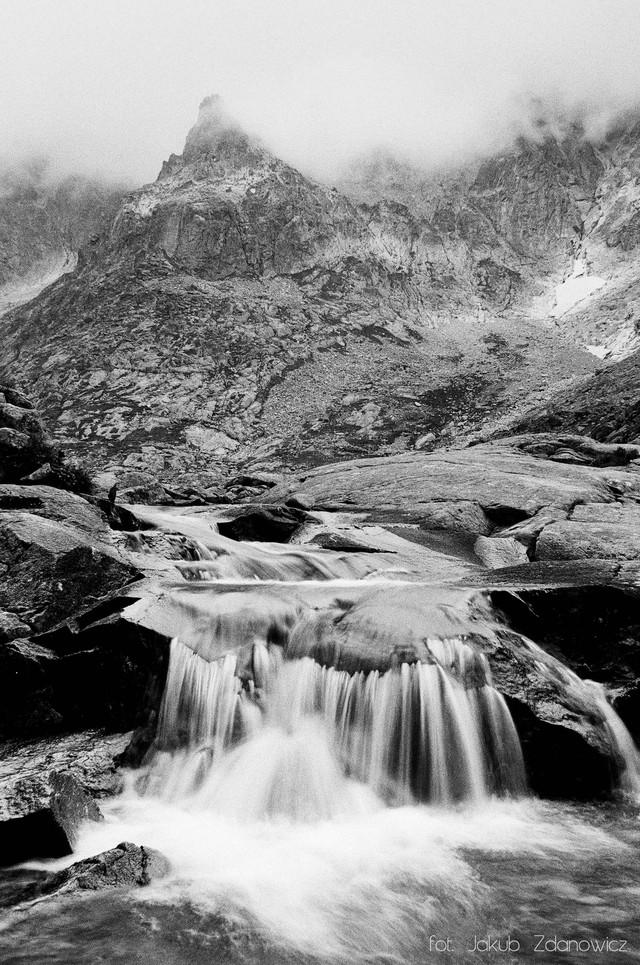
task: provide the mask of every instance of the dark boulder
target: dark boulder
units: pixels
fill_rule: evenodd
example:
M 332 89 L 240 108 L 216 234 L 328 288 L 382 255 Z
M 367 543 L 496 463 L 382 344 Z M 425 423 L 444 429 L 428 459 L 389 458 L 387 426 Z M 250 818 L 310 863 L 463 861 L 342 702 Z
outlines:
M 51 681 L 52 664 L 56 658 L 51 651 L 21 637 L 0 644 L 0 737 L 28 736 L 59 731 L 63 726 L 62 715 L 54 708 Z
M 225 488 L 245 487 L 261 489 L 259 488 L 269 489 L 284 482 L 284 476 L 280 473 L 269 473 L 256 471 L 254 472 L 245 472 L 232 478 Z
M 54 732 L 101 728 L 116 731 L 146 726 L 157 710 L 166 674 L 170 637 L 127 615 L 129 610 L 135 610 L 135 599 L 116 595 L 102 601 L 92 610 L 82 612 L 32 641 L 16 640 L 0 648 L 0 734 L 6 738 L 24 735 L 38 736 Z
M 285 500 L 285 505 L 292 508 L 306 510 L 312 509 L 315 505 L 316 501 L 314 497 L 308 494 L 299 492 L 295 492 Z
M 306 545 L 319 547 L 325 549 L 342 552 L 374 553 L 382 552 L 379 548 L 363 543 L 347 534 L 336 531 L 326 531 L 317 534 L 310 539 Z
M 521 742 L 530 790 L 544 798 L 584 800 L 600 799 L 609 795 L 616 783 L 616 773 L 609 756 L 574 730 L 542 719 L 525 702 L 506 696 L 507 702 Z
M 503 613 L 513 628 L 542 646 L 545 651 L 555 656 L 580 676 L 607 685 L 614 697 L 614 706 L 635 739 L 640 739 L 640 611 L 640 592 L 637 587 L 608 585 L 579 586 L 522 587 L 517 592 L 496 590 L 490 594 L 494 604 Z
M 115 531 L 134 532 L 151 528 L 151 526 L 138 518 L 134 513 L 114 500 L 108 498 L 96 497 L 87 497 L 88 501 L 92 502 L 101 512 L 104 516 L 110 528 Z
M 235 540 L 267 542 L 288 543 L 300 527 L 306 515 L 297 510 L 293 510 L 285 507 L 261 508 L 250 507 L 245 511 L 237 515 L 232 519 L 225 520 L 218 522 L 218 528 L 221 535 Z

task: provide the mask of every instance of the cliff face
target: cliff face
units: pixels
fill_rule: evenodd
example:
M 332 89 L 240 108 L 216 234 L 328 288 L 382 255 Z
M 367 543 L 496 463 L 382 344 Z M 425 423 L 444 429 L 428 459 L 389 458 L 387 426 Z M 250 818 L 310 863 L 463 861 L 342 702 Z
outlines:
M 207 98 L 181 156 L 171 155 L 156 181 L 127 196 L 105 232 L 82 250 L 79 267 L 1 321 L 6 346 L 2 374 L 28 386 L 65 443 L 96 465 L 145 469 L 171 475 L 215 472 L 216 465 L 251 458 L 265 465 L 310 465 L 342 458 L 433 446 L 479 430 L 530 405 L 545 403 L 555 385 L 589 376 L 599 364 L 594 352 L 628 352 L 635 346 L 636 246 L 636 171 L 640 180 L 637 131 L 629 127 L 595 148 L 575 132 L 563 142 L 545 139 L 479 165 L 430 180 L 393 162 L 364 166 L 340 184 L 340 191 L 317 184 L 272 155 L 228 116 L 218 98 Z
M 349 195 L 366 201 L 381 195 L 403 202 L 427 220 L 456 255 L 458 268 L 466 266 L 493 310 L 513 309 L 541 321 L 546 321 L 579 345 L 600 348 L 600 356 L 620 356 L 638 348 L 634 320 L 639 319 L 637 250 L 640 240 L 640 125 L 627 123 L 598 145 L 587 141 L 579 127 L 569 129 L 562 141 L 542 129 L 539 143 L 520 141 L 511 152 L 436 178 L 426 178 L 407 165 L 383 156 L 355 168 L 340 184 Z

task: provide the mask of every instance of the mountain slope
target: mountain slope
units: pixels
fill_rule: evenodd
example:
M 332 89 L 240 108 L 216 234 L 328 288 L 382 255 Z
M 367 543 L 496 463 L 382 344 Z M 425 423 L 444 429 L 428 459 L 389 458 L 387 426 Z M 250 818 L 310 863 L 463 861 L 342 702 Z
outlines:
M 171 155 L 156 181 L 127 196 L 106 232 L 83 251 L 80 266 L 1 321 L 6 346 L 2 374 L 29 387 L 68 448 L 77 448 L 94 466 L 149 469 L 170 478 L 199 472 L 205 480 L 231 463 L 302 466 L 364 455 L 391 453 L 466 438 L 547 399 L 557 386 L 586 378 L 602 364 L 583 346 L 624 333 L 635 296 L 634 222 L 638 133 L 629 127 L 596 149 L 574 131 L 565 142 L 522 143 L 511 153 L 437 180 L 397 172 L 395 188 L 385 170 L 376 177 L 353 176 L 342 192 L 317 184 L 272 155 L 238 127 L 217 98 L 207 98 L 181 156 Z M 607 274 L 606 284 L 560 315 L 555 309 L 558 286 L 596 270 Z M 615 301 L 600 339 L 598 327 L 607 297 Z

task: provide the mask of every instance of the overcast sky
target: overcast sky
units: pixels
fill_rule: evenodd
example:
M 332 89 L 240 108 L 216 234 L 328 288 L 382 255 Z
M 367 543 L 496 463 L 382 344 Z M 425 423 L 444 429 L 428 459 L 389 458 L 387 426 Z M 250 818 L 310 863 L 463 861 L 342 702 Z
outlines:
M 343 160 L 377 145 L 389 145 L 429 164 L 492 148 L 526 118 L 529 96 L 573 109 L 584 102 L 595 127 L 614 112 L 640 102 L 640 0 L 0 0 L 0 154 L 19 157 L 36 151 L 50 153 L 61 170 L 101 171 L 139 183 L 155 178 L 163 158 L 180 151 L 201 99 L 208 93 L 221 93 L 229 108 L 284 158 L 319 175 L 329 176 Z

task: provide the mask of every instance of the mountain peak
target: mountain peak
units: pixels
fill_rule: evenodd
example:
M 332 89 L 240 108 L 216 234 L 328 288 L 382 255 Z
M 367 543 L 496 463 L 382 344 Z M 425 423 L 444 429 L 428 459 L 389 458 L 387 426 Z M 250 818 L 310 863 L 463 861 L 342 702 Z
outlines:
M 222 98 L 216 94 L 207 97 L 201 102 L 197 121 L 187 134 L 183 156 L 185 160 L 190 161 L 202 156 L 240 151 L 246 152 L 257 146 L 253 138 L 249 138 L 235 118 L 228 112 Z

